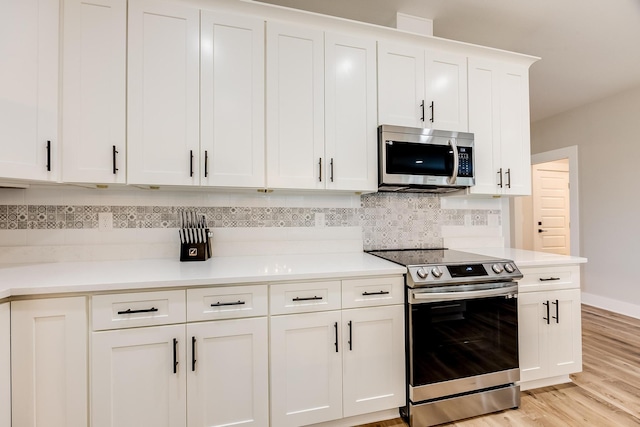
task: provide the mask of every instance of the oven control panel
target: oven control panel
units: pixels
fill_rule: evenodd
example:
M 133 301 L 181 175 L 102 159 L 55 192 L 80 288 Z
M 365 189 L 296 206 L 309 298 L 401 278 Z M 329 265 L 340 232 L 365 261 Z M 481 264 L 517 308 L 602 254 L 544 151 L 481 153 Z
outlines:
M 468 283 L 517 280 L 523 277 L 515 264 L 511 260 L 500 261 L 485 263 L 463 264 L 408 266 L 408 278 L 407 283 L 410 287 Z

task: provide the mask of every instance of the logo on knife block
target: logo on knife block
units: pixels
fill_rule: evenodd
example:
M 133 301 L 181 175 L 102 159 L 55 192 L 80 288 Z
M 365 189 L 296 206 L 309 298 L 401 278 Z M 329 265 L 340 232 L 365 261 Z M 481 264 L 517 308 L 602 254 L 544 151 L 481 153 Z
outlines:
M 195 256 L 197 256 L 198 252 L 197 248 L 189 248 L 188 255 L 192 257 Z

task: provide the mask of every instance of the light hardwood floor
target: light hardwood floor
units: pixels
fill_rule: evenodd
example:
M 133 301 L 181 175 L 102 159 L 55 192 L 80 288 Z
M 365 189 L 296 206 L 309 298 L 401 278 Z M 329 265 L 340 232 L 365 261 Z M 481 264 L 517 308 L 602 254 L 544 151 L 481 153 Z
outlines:
M 510 410 L 442 425 L 460 427 L 536 426 L 553 427 L 576 426 L 613 427 L 640 426 L 640 319 L 631 318 L 588 306 L 582 305 L 583 346 L 583 372 L 571 376 L 573 383 L 530 390 L 522 393 L 521 406 L 516 410 Z M 400 418 L 384 422 L 369 424 L 362 427 L 403 427 L 408 426 Z

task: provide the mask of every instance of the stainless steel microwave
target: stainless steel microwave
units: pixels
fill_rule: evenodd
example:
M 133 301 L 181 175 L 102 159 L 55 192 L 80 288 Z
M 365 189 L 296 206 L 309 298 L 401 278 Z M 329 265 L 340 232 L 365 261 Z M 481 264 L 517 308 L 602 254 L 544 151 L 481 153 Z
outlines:
M 436 192 L 441 193 L 459 190 L 474 185 L 474 137 L 472 133 L 444 131 L 439 130 L 403 127 L 382 124 L 378 129 L 379 153 L 379 191 L 422 192 Z

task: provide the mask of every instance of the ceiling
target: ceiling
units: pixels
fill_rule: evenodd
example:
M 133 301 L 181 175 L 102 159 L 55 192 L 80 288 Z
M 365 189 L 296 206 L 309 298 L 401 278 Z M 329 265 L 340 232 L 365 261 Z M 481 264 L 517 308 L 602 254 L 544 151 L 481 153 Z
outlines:
M 640 84 L 640 0 L 376 0 L 259 0 L 264 2 L 391 27 L 397 12 L 432 19 L 435 36 L 537 56 L 543 58 L 530 67 L 531 119 L 536 121 L 619 92 Z

